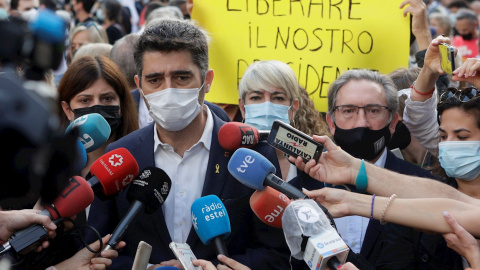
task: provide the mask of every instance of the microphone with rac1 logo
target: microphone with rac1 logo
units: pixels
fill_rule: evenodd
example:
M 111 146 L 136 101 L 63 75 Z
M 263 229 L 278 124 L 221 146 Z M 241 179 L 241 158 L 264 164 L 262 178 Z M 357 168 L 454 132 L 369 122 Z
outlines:
M 195 200 L 191 207 L 192 223 L 197 234 L 201 240 L 206 246 L 213 242 L 216 253 L 228 256 L 228 254 L 224 240 L 224 239 L 230 235 L 231 230 L 229 217 L 224 205 L 216 195 L 208 195 Z
M 164 170 L 154 167 L 147 167 L 139 174 L 138 179 L 135 179 L 130 185 L 127 195 L 127 200 L 132 203 L 126 214 L 117 226 L 114 231 L 104 250 L 108 250 L 113 249 L 122 238 L 129 225 L 140 215 L 144 213 L 151 214 L 158 210 L 165 201 L 170 191 L 171 185 L 171 180 Z
M 260 131 L 248 124 L 237 122 L 228 122 L 222 126 L 219 130 L 218 137 L 219 143 L 225 150 L 230 151 L 234 151 L 240 148 L 250 148 L 257 144 L 259 141 L 266 140 L 269 135 L 270 131 L 268 130 L 262 130 Z
M 78 138 L 83 144 L 87 153 L 93 151 L 97 149 L 106 143 L 109 138 L 111 133 L 111 129 L 108 123 L 104 118 L 104 117 L 97 113 L 93 113 L 79 117 L 72 122 L 66 129 L 66 133 L 70 132 L 72 129 L 76 128 L 78 131 Z
M 343 240 L 332 226 L 327 218 L 315 201 L 309 199 L 293 201 L 286 208 L 282 218 L 282 226 L 287 244 L 293 257 L 297 259 L 302 259 L 306 262 L 310 269 L 336 269 L 345 262 L 348 255 L 349 249 Z

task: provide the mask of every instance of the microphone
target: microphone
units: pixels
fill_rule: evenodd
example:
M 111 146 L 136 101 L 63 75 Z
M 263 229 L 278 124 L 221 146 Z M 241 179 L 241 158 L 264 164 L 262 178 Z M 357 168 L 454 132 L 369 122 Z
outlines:
M 91 113 L 77 118 L 66 128 L 66 133 L 70 132 L 74 128 L 78 128 L 78 138 L 83 144 L 87 152 L 88 153 L 93 151 L 97 149 L 106 143 L 110 136 L 111 129 L 108 123 L 100 114 L 96 113 Z
M 63 222 L 63 217 L 70 217 L 75 215 L 90 205 L 93 201 L 94 195 L 92 190 L 84 178 L 78 176 L 74 176 L 69 181 L 68 185 L 57 197 L 51 205 L 44 205 L 45 209 L 39 214 L 47 216 L 57 224 Z M 23 230 L 17 232 L 13 235 L 11 240 L 0 247 L 0 254 L 3 254 L 11 249 L 17 253 L 25 254 L 36 248 L 37 244 L 44 240 L 47 236 L 47 232 L 43 226 L 39 224 L 35 224 Z
M 97 196 L 100 191 L 106 196 L 115 194 L 122 190 L 131 183 L 134 178 L 138 175 L 139 169 L 137 162 L 131 153 L 126 148 L 117 148 L 103 155 L 92 164 L 90 168 L 90 173 L 92 176 L 88 181 L 88 182 Z
M 133 220 L 143 213 L 151 214 L 159 209 L 166 199 L 170 191 L 171 185 L 171 181 L 168 175 L 161 169 L 154 167 L 146 167 L 141 173 L 138 178 L 132 182 L 127 194 L 127 199 L 131 204 L 129 210 L 117 226 L 114 231 L 104 250 L 109 250 L 114 248 L 124 235 L 127 228 Z
M 274 165 L 266 158 L 257 152 L 250 149 L 240 148 L 233 154 L 228 164 L 228 170 L 235 178 L 243 184 L 253 189 L 260 190 L 260 191 L 264 190 L 267 185 L 279 191 L 289 197 L 294 199 L 305 198 L 309 198 L 299 190 L 287 182 L 275 175 L 276 170 Z
M 227 151 L 234 151 L 240 148 L 248 148 L 252 147 L 260 141 L 268 138 L 270 131 L 268 130 L 264 131 L 260 131 L 248 124 L 237 122 L 228 122 L 222 126 L 219 130 L 218 136 L 219 140 L 219 144 Z
M 268 225 L 278 228 L 282 228 L 282 218 L 285 208 L 290 204 L 290 199 L 285 195 L 274 189 L 270 187 L 266 187 L 262 192 L 258 190 L 254 192 L 250 198 L 250 206 L 252 210 L 258 218 Z
M 224 205 L 216 195 L 208 195 L 195 200 L 191 207 L 192 223 L 197 234 L 201 240 L 205 245 L 209 245 L 213 240 L 214 247 L 217 254 L 222 254 L 228 257 L 228 254 L 224 240 L 224 239 L 230 235 L 231 230 L 229 217 Z
M 349 249 L 343 240 L 332 226 L 320 207 L 312 200 L 302 200 L 292 201 L 286 208 L 282 218 L 282 227 L 284 231 L 286 241 L 293 257 L 297 259 L 302 259 L 306 262 L 310 269 L 336 269 L 345 262 L 348 255 Z
M 76 157 L 74 167 L 75 171 L 79 172 L 80 171 L 86 166 L 87 162 L 87 154 L 82 142 L 81 142 L 78 140 L 76 140 Z

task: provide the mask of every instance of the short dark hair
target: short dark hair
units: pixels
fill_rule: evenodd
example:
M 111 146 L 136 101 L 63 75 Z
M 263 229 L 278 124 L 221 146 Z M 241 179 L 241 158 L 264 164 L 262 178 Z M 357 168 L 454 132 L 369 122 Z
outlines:
M 91 13 L 90 12 L 96 1 L 97 0 L 79 0 L 77 2 L 81 3 L 83 4 L 83 8 L 87 13 Z
M 120 3 L 116 0 L 104 0 L 102 4 L 104 8 L 106 14 L 105 15 L 110 21 L 119 22 L 121 21 L 121 11 L 122 7 Z
M 143 69 L 143 56 L 146 51 L 154 52 L 157 51 L 163 52 L 182 51 L 190 52 L 193 63 L 200 69 L 202 81 L 204 81 L 208 68 L 208 47 L 207 36 L 205 32 L 190 21 L 165 19 L 160 19 L 153 22 L 147 27 L 137 43 L 135 47 L 134 58 L 137 71 L 137 75 L 141 78 Z

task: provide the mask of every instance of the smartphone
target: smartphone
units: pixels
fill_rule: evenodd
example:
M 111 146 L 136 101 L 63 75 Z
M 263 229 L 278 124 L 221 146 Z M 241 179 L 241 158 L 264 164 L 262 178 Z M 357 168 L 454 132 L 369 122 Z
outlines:
M 454 48 L 448 44 L 444 43 L 439 43 L 439 48 L 441 56 L 441 66 L 444 71 L 449 74 L 452 74 L 455 69 L 455 64 L 454 59 L 455 57 Z
M 192 262 L 192 261 L 197 259 L 192 251 L 190 247 L 187 243 L 178 243 L 172 242 L 168 245 L 178 259 L 184 270 L 202 270 L 202 268 L 198 266 L 194 266 Z
M 134 260 L 132 268 L 132 270 L 144 270 L 146 269 L 149 262 L 150 257 L 152 249 L 152 246 L 147 243 L 143 241 L 140 241 L 137 250 Z
M 318 162 L 324 147 L 321 143 L 314 141 L 313 138 L 309 136 L 287 124 L 279 120 L 274 120 L 270 133 L 267 139 L 267 141 L 270 145 L 279 150 L 290 156 L 297 158 L 300 155 L 303 159 L 305 163 L 312 159 Z

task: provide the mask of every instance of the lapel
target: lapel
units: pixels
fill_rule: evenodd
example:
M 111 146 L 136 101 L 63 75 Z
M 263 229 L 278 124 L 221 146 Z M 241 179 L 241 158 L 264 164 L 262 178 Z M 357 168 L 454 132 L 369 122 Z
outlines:
M 130 92 L 133 98 L 135 104 L 138 110 L 140 98 L 140 94 L 138 89 L 133 89 L 135 90 L 131 90 Z
M 143 128 L 138 137 L 138 145 L 131 148 L 136 149 L 138 152 L 134 155 L 137 159 L 139 166 L 140 170 L 148 166 L 155 166 L 154 152 L 154 127 L 155 121 L 153 123 Z M 149 216 L 152 220 L 153 227 L 157 230 L 158 236 L 152 236 L 152 238 L 156 238 L 160 240 L 164 246 L 165 250 L 170 251 L 169 245 L 172 240 L 165 222 L 162 207 L 160 207 L 157 211 L 153 213 Z
M 370 221 L 366 231 L 363 244 L 361 250 L 360 254 L 364 256 L 364 257 L 368 259 L 368 257 L 372 252 L 375 245 L 381 243 L 377 243 L 379 237 L 382 230 L 382 225 L 376 220 Z M 387 155 L 384 168 L 393 171 L 399 172 L 399 165 L 394 155 L 391 151 L 387 149 Z
M 218 138 L 218 132 L 221 126 L 225 123 L 212 112 L 212 117 L 214 121 L 210 151 L 205 180 L 201 196 L 204 196 L 214 194 L 221 198 L 221 194 L 225 184 L 229 176 L 228 165 L 231 153 L 227 152 L 219 145 Z M 194 251 L 196 245 L 200 244 L 200 240 L 192 225 L 187 241 Z

